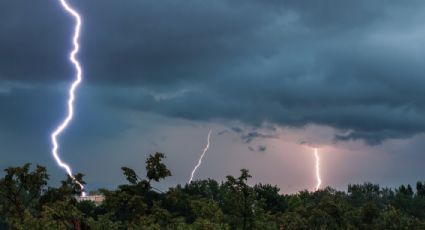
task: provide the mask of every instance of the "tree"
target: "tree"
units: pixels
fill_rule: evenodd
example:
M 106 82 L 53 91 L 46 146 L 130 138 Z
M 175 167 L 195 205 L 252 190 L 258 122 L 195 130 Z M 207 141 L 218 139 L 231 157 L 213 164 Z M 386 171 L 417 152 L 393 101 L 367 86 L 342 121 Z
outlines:
M 206 179 L 208 180 L 202 180 L 192 181 L 190 184 L 186 184 L 183 190 L 183 192 L 187 193 L 189 195 L 193 196 L 197 196 L 205 198 L 208 198 L 216 201 L 219 199 L 220 191 L 220 186 L 218 182 L 214 180 L 210 179 Z
M 165 159 L 165 155 L 162 153 L 158 153 L 158 152 L 153 155 L 150 155 L 146 161 L 146 169 L 147 173 L 146 177 L 148 178 L 149 182 L 149 183 L 153 180 L 157 182 L 160 180 L 172 175 L 170 171 L 169 171 L 164 163 L 162 163 L 162 160 Z
M 276 186 L 260 184 L 250 186 L 247 181 L 251 176 L 248 170 L 242 169 L 239 177 L 228 176 L 225 182 L 219 183 L 211 179 L 196 181 L 183 186 L 179 185 L 162 192 L 151 186 L 151 182 L 157 182 L 172 174 L 162 161 L 166 156 L 157 152 L 146 160 L 146 177 L 139 177 L 133 169 L 122 167 L 123 173 L 128 182 L 113 190 L 102 189 L 98 191 L 105 196 L 104 203 L 97 205 L 89 201 L 77 202 L 76 196 L 81 192 L 78 185 L 69 177 L 58 187 L 47 187 L 48 176 L 45 167 L 39 166 L 32 170 L 29 163 L 21 167 L 11 167 L 5 170 L 5 177 L 0 179 L 0 229 L 92 229 L 96 230 L 107 229 L 159 229 L 163 230 L 248 229 L 378 229 L 425 229 L 425 206 L 424 185 L 421 181 L 416 184 L 416 194 L 410 185 L 402 185 L 393 191 L 389 188 L 380 188 L 379 185 L 368 183 L 357 185 L 349 185 L 348 192 L 335 190 L 329 187 L 313 192 L 304 190 L 294 194 L 282 195 Z M 84 183 L 82 174 L 77 174 L 75 178 Z
M 374 221 L 379 215 L 379 210 L 374 203 L 369 202 L 365 204 L 364 204 L 361 209 L 361 218 L 362 222 L 366 225 L 372 225 Z
M 137 175 L 133 169 L 127 167 L 123 167 L 121 168 L 123 172 L 123 173 L 126 177 L 126 178 L 129 183 L 134 185 L 137 184 L 140 178 Z
M 278 223 L 279 227 L 279 229 L 308 229 L 308 224 L 305 218 L 304 218 L 299 214 L 296 212 L 286 212 L 284 213 L 279 215 L 277 218 L 276 222 Z
M 191 210 L 194 214 L 196 218 L 200 218 L 205 220 L 209 220 L 211 222 L 218 223 L 222 222 L 223 218 L 223 214 L 218 204 L 215 202 L 211 200 L 203 198 L 195 200 L 192 200 L 190 203 Z
M 264 184 L 254 185 L 254 192 L 256 196 L 256 200 L 263 201 L 265 205 L 264 209 L 265 209 L 273 213 L 282 212 L 286 210 L 288 206 L 286 202 L 285 197 L 279 194 L 280 189 L 276 186 L 268 185 L 270 184 L 262 185 Z
M 417 196 L 421 197 L 425 197 L 425 184 L 419 181 L 418 180 L 416 187 L 417 193 L 416 191 Z
M 356 207 L 360 207 L 364 202 L 377 202 L 379 201 L 380 193 L 380 189 L 379 185 L 370 183 L 365 183 L 361 185 L 353 185 L 349 184 L 348 187 L 348 194 L 351 201 L 351 204 Z
M 37 216 L 41 210 L 40 209 L 39 202 L 42 195 L 47 189 L 47 182 L 49 177 L 47 173 L 46 168 L 39 165 L 37 165 L 35 170 L 30 172 L 30 168 L 31 164 L 27 163 L 22 167 L 10 167 L 4 170 L 6 174 L 4 178 L 0 180 L 1 212 L 7 222 L 15 222 L 15 220 L 23 220 L 25 214 Z
M 375 222 L 373 229 L 383 230 L 412 229 L 423 229 L 419 226 L 422 225 L 416 221 L 415 220 L 408 217 L 404 214 L 398 210 L 391 206 L 384 212 L 383 212 Z
M 230 227 L 235 228 L 242 227 L 242 229 L 248 229 L 252 227 L 253 219 L 253 208 L 255 196 L 252 189 L 247 184 L 247 180 L 252 177 L 247 169 L 241 169 L 241 174 L 237 179 L 231 176 L 227 176 L 227 181 L 224 183 L 223 188 L 225 193 L 224 198 L 224 207 L 225 212 L 229 213 L 231 217 L 232 226 Z

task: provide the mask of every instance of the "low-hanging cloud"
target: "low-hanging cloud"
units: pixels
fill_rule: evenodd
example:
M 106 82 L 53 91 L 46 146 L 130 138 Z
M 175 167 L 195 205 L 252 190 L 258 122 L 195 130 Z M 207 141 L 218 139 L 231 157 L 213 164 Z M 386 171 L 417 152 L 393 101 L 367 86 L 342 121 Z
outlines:
M 236 120 L 252 126 L 260 126 L 266 122 L 282 126 L 302 127 L 308 124 L 320 124 L 348 131 L 346 135 L 336 135 L 336 141 L 363 140 L 372 146 L 390 138 L 405 138 L 425 131 L 425 100 L 423 96 L 425 51 L 423 26 L 425 2 L 413 0 L 408 6 L 395 1 L 357 1 L 353 3 L 330 0 L 313 3 L 309 1 L 231 1 L 225 0 L 205 2 L 195 1 L 129 1 L 124 4 L 118 1 L 106 0 L 101 3 L 94 1 L 76 1 L 76 5 L 84 14 L 83 48 L 81 57 L 85 65 L 87 84 L 99 87 L 104 102 L 116 109 L 131 109 L 198 121 Z M 0 27 L 6 36 L 0 36 L 0 81 L 51 85 L 66 80 L 70 70 L 64 55 L 69 44 L 69 31 L 63 26 L 71 23 L 52 2 L 32 2 L 17 0 L 0 2 Z M 152 92 L 170 96 L 157 100 Z

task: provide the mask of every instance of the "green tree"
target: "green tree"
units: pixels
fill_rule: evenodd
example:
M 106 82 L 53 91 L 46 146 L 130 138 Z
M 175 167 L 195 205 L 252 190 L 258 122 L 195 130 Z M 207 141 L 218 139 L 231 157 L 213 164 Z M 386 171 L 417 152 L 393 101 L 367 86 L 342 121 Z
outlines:
M 162 153 L 158 153 L 158 152 L 153 155 L 150 155 L 146 161 L 146 170 L 147 174 L 146 176 L 150 183 L 153 180 L 157 182 L 160 180 L 172 175 L 170 171 L 169 171 L 164 163 L 162 163 L 162 160 L 165 159 L 165 155 Z
M 194 214 L 197 219 L 202 219 L 207 220 L 214 223 L 219 223 L 223 221 L 223 214 L 221 210 L 221 209 L 217 203 L 211 200 L 204 198 L 200 198 L 202 199 L 192 200 L 190 203 L 191 210 Z
M 288 204 L 287 206 L 286 200 L 284 196 L 279 194 L 280 189 L 276 186 L 268 185 L 270 184 L 262 185 L 264 184 L 260 184 L 253 187 L 256 198 L 256 200 L 261 201 L 265 204 L 264 209 L 265 209 L 272 213 L 283 212 L 288 209 L 287 208 Z
M 247 185 L 247 180 L 252 177 L 247 169 L 241 169 L 241 174 L 237 179 L 231 176 L 227 176 L 227 181 L 223 184 L 224 193 L 223 208 L 226 214 L 230 217 L 231 227 L 235 229 L 237 228 L 248 229 L 252 229 L 253 219 L 253 207 L 254 203 L 255 195 L 251 187 Z
M 417 196 L 421 197 L 425 197 L 425 184 L 419 181 L 418 180 L 416 187 L 417 193 L 416 191 Z
M 2 216 L 5 217 L 6 222 L 11 223 L 11 222 L 15 223 L 24 219 L 25 215 L 39 216 L 41 209 L 39 202 L 43 193 L 47 188 L 48 175 L 45 167 L 37 165 L 35 170 L 30 171 L 31 164 L 27 163 L 22 167 L 10 167 L 5 170 L 6 175 L 0 180 L 1 212 Z

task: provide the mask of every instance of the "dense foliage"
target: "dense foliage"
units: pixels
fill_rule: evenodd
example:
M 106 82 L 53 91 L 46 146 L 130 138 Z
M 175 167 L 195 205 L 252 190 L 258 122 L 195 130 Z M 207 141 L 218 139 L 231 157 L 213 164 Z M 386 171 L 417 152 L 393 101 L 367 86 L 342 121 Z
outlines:
M 304 191 L 290 195 L 282 194 L 277 186 L 260 184 L 253 186 L 246 184 L 250 177 L 248 170 L 242 169 L 239 177 L 227 176 L 226 181 L 219 183 L 211 179 L 193 182 L 182 186 L 178 185 L 164 192 L 154 188 L 154 184 L 171 175 L 163 161 L 165 155 L 157 153 L 148 157 L 146 164 L 146 176 L 142 178 L 131 169 L 126 167 L 121 168 L 129 184 L 121 185 L 114 191 L 103 189 L 96 192 L 105 196 L 104 202 L 98 206 L 89 201 L 76 202 L 75 196 L 81 192 L 69 177 L 59 188 L 48 187 L 48 175 L 45 167 L 39 166 L 32 170 L 29 164 L 19 167 L 10 167 L 5 170 L 5 175 L 0 182 L 0 229 L 153 229 L 330 229 L 425 229 L 425 183 L 417 182 L 416 191 L 409 185 L 403 185 L 396 189 L 380 188 L 377 184 L 366 183 L 362 185 L 349 185 L 346 192 L 327 188 L 314 192 Z M 84 176 L 78 173 L 77 177 L 81 182 Z

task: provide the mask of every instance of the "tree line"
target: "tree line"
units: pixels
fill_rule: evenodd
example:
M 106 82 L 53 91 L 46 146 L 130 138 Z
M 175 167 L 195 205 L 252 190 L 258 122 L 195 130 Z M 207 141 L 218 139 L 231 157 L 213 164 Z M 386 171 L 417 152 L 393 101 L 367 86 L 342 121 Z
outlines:
M 257 184 L 251 187 L 247 182 L 251 176 L 248 170 L 242 169 L 238 177 L 228 175 L 225 181 L 219 182 L 211 179 L 194 181 L 189 184 L 174 186 L 163 192 L 154 187 L 154 183 L 172 175 L 163 162 L 164 154 L 156 153 L 149 156 L 146 162 L 146 176 L 139 176 L 132 168 L 122 167 L 122 172 L 128 183 L 119 186 L 116 190 L 99 189 L 96 193 L 104 196 L 105 200 L 99 205 L 89 201 L 77 202 L 76 197 L 82 192 L 72 179 L 68 178 L 57 187 L 48 186 L 49 176 L 45 167 L 37 165 L 33 169 L 29 163 L 19 167 L 10 167 L 4 170 L 6 175 L 0 180 L 0 229 L 91 229 L 95 230 L 106 229 L 156 229 L 198 229 L 202 230 L 231 229 L 380 229 L 425 229 L 425 183 L 417 182 L 415 190 L 409 185 L 401 185 L 396 190 L 369 183 L 349 185 L 346 191 L 338 191 L 330 187 L 314 192 L 305 190 L 294 194 L 283 194 L 277 186 L 266 184 Z M 77 180 L 84 183 L 83 174 L 76 174 Z

